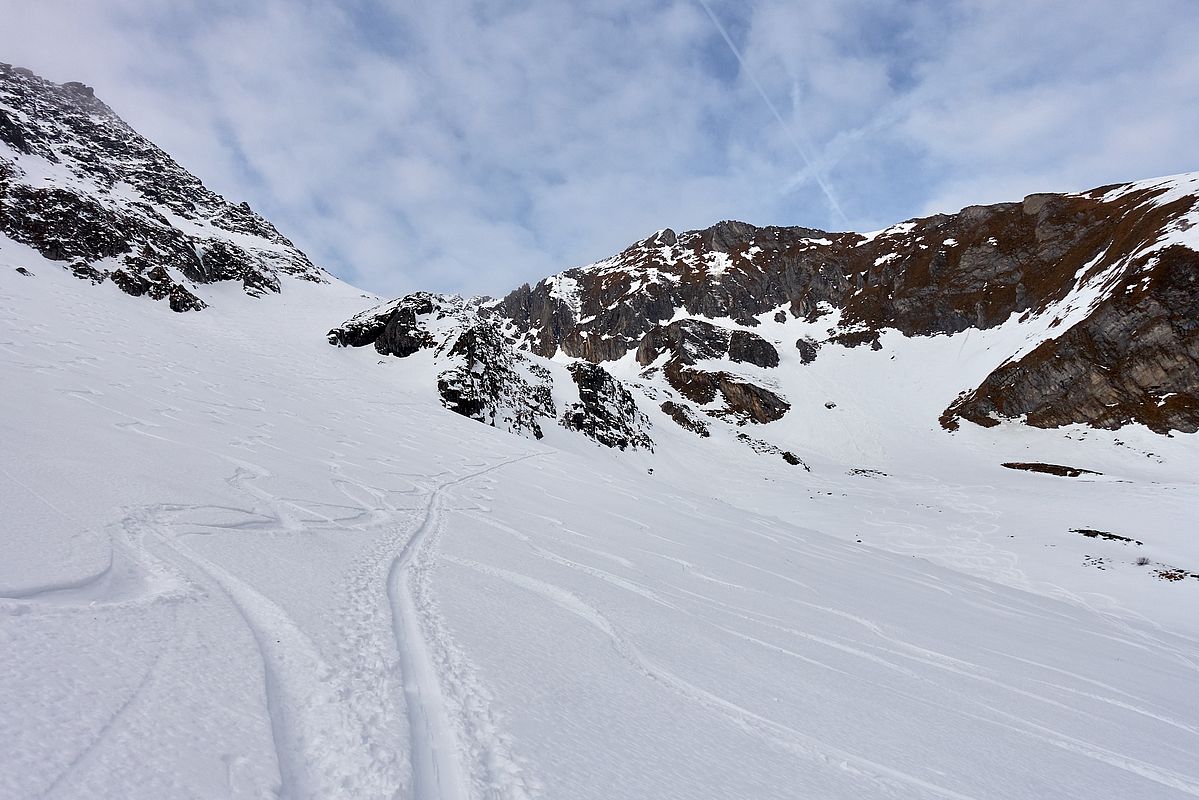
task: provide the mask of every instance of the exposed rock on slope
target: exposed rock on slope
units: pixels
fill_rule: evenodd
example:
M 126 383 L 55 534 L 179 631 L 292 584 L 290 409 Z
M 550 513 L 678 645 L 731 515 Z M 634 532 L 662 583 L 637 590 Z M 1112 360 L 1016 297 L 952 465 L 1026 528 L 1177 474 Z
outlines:
M 437 385 L 443 404 L 452 411 L 496 427 L 539 439 L 544 436 L 537 418 L 542 417 L 553 419 L 555 415 L 551 377 L 548 368 L 534 363 L 511 347 L 503 337 L 494 321 L 479 320 L 450 337 L 442 346 L 451 361 L 458 362 L 438 375 Z
M 544 434 L 539 420 L 556 418 L 550 371 L 515 349 L 501 331 L 495 319 L 479 317 L 478 305 L 456 296 L 421 293 L 409 295 L 363 312 L 327 333 L 330 344 L 346 347 L 374 346 L 378 354 L 406 358 L 427 350 L 438 366 L 437 389 L 443 405 L 454 412 L 504 430 L 540 439 Z
M 280 292 L 279 276 L 288 275 L 305 280 L 324 281 L 324 273 L 275 228 L 245 204 L 233 205 L 214 193 L 162 151 L 127 125 L 85 85 L 79 83 L 53 84 L 24 69 L 0 63 L 0 234 L 33 248 L 49 260 L 60 261 L 78 277 L 98 283 L 108 280 L 128 294 L 168 300 L 175 311 L 198 310 L 205 305 L 194 293 L 195 285 L 235 280 L 251 295 Z
M 996 371 L 984 384 L 952 405 L 943 421 L 950 428 L 958 416 L 987 425 L 996 416 L 1020 417 L 1040 427 L 1079 422 L 1109 427 L 1135 422 L 1160 430 L 1196 431 L 1199 421 L 1194 328 L 1195 287 L 1199 178 L 1187 175 L 1072 194 L 1029 195 L 1023 202 L 969 207 L 957 213 L 914 220 L 868 235 L 723 222 L 708 229 L 677 234 L 666 229 L 605 261 L 522 287 L 493 305 L 521 345 L 542 356 L 558 353 L 594 361 L 617 360 L 634 349 L 642 365 L 669 351 L 675 366 L 665 372 L 671 384 L 699 403 L 715 389 L 715 379 L 698 379 L 683 366 L 723 351 L 733 358 L 769 366 L 772 357 L 751 338 L 739 339 L 761 349 L 730 347 L 731 337 L 750 337 L 765 315 L 811 320 L 838 314 L 825 343 L 881 349 L 880 333 L 889 328 L 908 336 L 952 335 L 971 329 L 989 329 L 1014 319 L 1062 318 L 1056 339 Z M 795 342 L 803 363 L 814 361 L 822 342 L 804 337 Z M 1081 293 L 1093 304 L 1068 320 L 1059 307 L 1076 302 Z
M 1163 434 L 1175 430 L 1192 433 L 1199 429 L 1199 270 L 1194 251 L 1175 245 L 1143 260 L 1141 268 L 1122 275 L 1113 293 L 1099 304 L 1089 316 L 1056 338 L 1045 341 L 1028 355 L 1000 366 L 976 389 L 955 402 L 946 413 L 946 425 L 956 427 L 955 416 L 983 425 L 995 425 L 997 417 L 1025 417 L 1029 424 L 1047 428 L 1078 422 L 1105 428 L 1117 428 L 1134 421 Z
M 562 420 L 563 427 L 581 432 L 603 445 L 623 450 L 627 448 L 653 450 L 653 443 L 647 432 L 650 426 L 648 418 L 638 408 L 633 395 L 601 366 L 581 361 L 570 364 L 569 371 L 579 389 L 580 401 L 565 408 Z
M 930 397 L 951 431 L 961 419 L 988 426 L 1005 417 L 1047 427 L 1078 422 L 1107 428 L 1138 422 L 1161 432 L 1199 430 L 1199 175 L 1187 175 L 1066 195 L 1032 195 L 1022 202 L 965 208 L 961 212 L 905 222 L 874 234 L 828 233 L 805 228 L 759 228 L 735 221 L 681 234 L 664 230 L 609 259 L 521 287 L 501 300 L 477 302 L 469 313 L 494 322 L 509 348 L 528 351 L 533 358 L 620 363 L 623 377 L 639 365 L 636 392 L 688 431 L 710 436 L 709 423 L 767 425 L 784 417 L 792 407 L 776 375 L 812 364 L 824 347 L 884 349 L 883 334 L 890 329 L 908 337 L 954 335 L 1008 325 L 1022 334 L 1017 351 L 997 354 L 991 376 L 954 397 Z M 415 295 L 377 312 L 367 337 L 353 320 L 332 336 L 340 344 L 367 344 L 399 355 L 430 344 L 405 310 L 422 301 Z M 568 408 L 568 425 L 614 447 L 634 442 L 628 430 L 609 438 L 605 406 Z M 800 331 L 787 365 L 775 344 L 754 330 Z M 760 452 L 786 452 L 768 441 L 738 433 Z M 570 368 L 575 377 L 592 374 L 577 363 Z

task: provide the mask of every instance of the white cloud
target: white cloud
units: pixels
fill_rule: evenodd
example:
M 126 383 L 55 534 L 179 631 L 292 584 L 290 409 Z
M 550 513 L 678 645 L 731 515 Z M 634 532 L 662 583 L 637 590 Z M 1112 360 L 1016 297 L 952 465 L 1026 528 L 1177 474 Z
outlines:
M 373 291 L 393 293 L 420 288 L 496 293 L 560 268 L 604 257 L 659 227 L 700 227 L 729 216 L 764 224 L 837 225 L 814 179 L 824 174 L 855 227 L 872 228 L 920 213 L 1195 168 L 1193 134 L 1199 127 L 1199 26 L 1187 0 L 1149 3 L 919 2 L 849 0 L 710 2 L 788 128 L 778 125 L 698 2 L 488 3 L 453 0 L 432 4 L 201 0 L 166 4 L 149 0 L 0 0 L 0 58 L 30 67 L 55 80 L 84 80 L 128 121 L 233 200 L 248 199 L 317 260 Z M 792 136 L 812 155 L 805 166 Z

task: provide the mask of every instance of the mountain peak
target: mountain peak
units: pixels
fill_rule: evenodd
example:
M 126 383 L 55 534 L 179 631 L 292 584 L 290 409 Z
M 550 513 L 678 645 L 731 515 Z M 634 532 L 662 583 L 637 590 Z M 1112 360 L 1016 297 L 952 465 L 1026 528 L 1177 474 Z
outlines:
M 129 294 L 167 300 L 175 311 L 203 309 L 202 285 L 237 280 L 250 295 L 280 292 L 282 277 L 323 282 L 327 277 L 295 245 L 245 203 L 232 204 L 211 190 L 168 155 L 131 128 L 86 85 L 77 81 L 57 85 L 23 68 L 0 63 L 0 232 L 53 261 L 59 261 L 80 278 L 96 283 L 108 282 Z

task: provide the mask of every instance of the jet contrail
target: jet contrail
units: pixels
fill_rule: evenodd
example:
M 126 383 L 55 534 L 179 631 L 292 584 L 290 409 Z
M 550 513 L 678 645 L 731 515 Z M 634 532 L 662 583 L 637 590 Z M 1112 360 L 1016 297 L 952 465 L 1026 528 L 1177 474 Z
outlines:
M 739 65 L 787 136 L 838 218 L 845 227 L 849 227 L 849 223 L 829 185 L 791 127 L 783 118 L 717 17 L 706 0 L 697 0 L 713 23 L 736 59 Z

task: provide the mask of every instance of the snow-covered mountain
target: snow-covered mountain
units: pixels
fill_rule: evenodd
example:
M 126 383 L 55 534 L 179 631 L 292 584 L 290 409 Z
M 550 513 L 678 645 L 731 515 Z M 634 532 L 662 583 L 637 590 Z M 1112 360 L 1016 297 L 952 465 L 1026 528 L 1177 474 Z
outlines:
M 1015 203 L 965 208 L 960 213 L 913 220 L 868 235 L 726 223 L 680 235 L 665 229 L 609 259 L 523 286 L 499 301 L 457 305 L 471 318 L 457 327 L 486 327 L 498 344 L 547 358 L 609 363 L 680 424 L 703 434 L 705 416 L 739 425 L 783 420 L 795 401 L 778 390 L 781 375 L 805 370 L 824 351 L 865 346 L 880 352 L 884 336 L 968 338 L 972 332 L 1008 331 L 1006 348 L 993 351 L 992 369 L 983 379 L 938 388 L 942 426 L 955 431 L 963 419 L 986 427 L 1014 417 L 1041 428 L 1077 423 L 1112 429 L 1136 422 L 1162 433 L 1199 429 L 1199 172 L 1064 195 L 1038 194 Z M 432 308 L 422 294 L 359 315 L 329 335 L 336 345 L 376 344 L 378 352 L 402 357 L 443 340 L 425 332 L 414 309 Z M 480 404 L 447 406 L 487 421 L 495 407 L 528 408 L 520 396 L 506 402 L 490 388 L 479 388 Z M 552 417 L 551 407 L 532 410 Z M 895 344 L 888 358 L 905 349 Z
M 489 301 L 419 293 L 384 304 L 318 270 L 266 222 L 229 223 L 230 206 L 135 134 L 85 89 L 4 68 L 0 127 L 0 603 L 0 797 L 571 798 L 1177 798 L 1199 796 L 1199 538 L 1199 453 L 1194 435 L 1194 175 L 922 219 L 867 236 L 725 223 L 695 234 L 661 232 L 616 257 Z M 141 275 L 160 297 L 197 301 L 156 303 L 128 295 L 122 275 Z M 210 271 L 214 251 L 235 246 L 241 268 Z
M 205 306 L 194 291 L 196 285 L 235 280 L 250 294 L 278 292 L 280 274 L 321 282 L 327 277 L 268 222 L 243 203 L 234 205 L 211 191 L 157 147 L 129 127 L 83 83 L 53 84 L 22 68 L 0 63 L 0 231 L 7 238 L 30 247 L 46 258 L 61 263 L 78 278 L 95 283 L 109 282 L 130 295 L 167 300 L 174 311 L 200 310 Z

